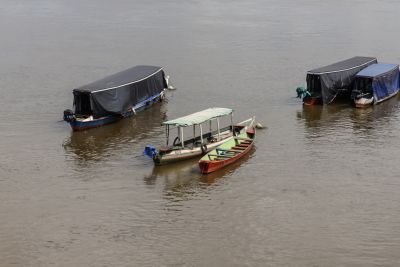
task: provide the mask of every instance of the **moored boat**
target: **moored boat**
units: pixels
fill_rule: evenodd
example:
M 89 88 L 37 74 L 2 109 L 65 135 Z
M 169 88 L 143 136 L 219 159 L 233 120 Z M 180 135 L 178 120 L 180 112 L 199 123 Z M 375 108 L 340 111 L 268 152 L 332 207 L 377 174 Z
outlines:
M 203 155 L 209 151 L 233 138 L 234 136 L 246 131 L 250 127 L 254 124 L 254 119 L 250 118 L 237 124 L 233 124 L 232 109 L 226 108 L 211 108 L 169 121 L 163 122 L 166 128 L 166 146 L 158 149 L 152 146 L 146 146 L 145 150 L 145 154 L 152 158 L 156 165 L 162 165 L 171 163 L 196 157 Z M 230 115 L 230 125 L 225 127 L 220 127 L 220 117 L 229 116 Z M 185 140 L 184 137 L 184 128 L 188 127 L 192 127 L 193 131 L 192 138 Z M 171 127 L 177 127 L 177 135 L 171 145 L 169 143 Z M 209 123 L 209 131 L 205 132 L 203 128 L 203 123 Z M 216 120 L 216 129 L 212 129 L 212 122 Z M 196 135 L 196 130 L 200 130 L 200 135 Z
M 323 103 L 322 98 L 319 96 L 308 96 L 303 98 L 303 104 L 306 105 L 322 105 Z
M 219 146 L 201 158 L 199 162 L 199 166 L 201 173 L 206 174 L 213 172 L 235 162 L 241 158 L 249 152 L 254 145 L 254 143 L 256 136 L 256 132 L 255 127 L 249 127 L 246 131 L 224 143 Z
M 399 91 L 399 65 L 395 64 L 385 64 L 381 63 L 379 64 L 374 64 L 364 69 L 357 74 L 355 79 L 354 88 L 352 92 L 352 97 L 354 104 L 357 108 L 362 108 L 370 106 L 376 104 L 380 103 L 396 95 Z
M 309 105 L 330 104 L 336 99 L 341 98 L 348 101 L 350 98 L 352 86 L 355 76 L 358 72 L 372 64 L 377 63 L 377 59 L 373 57 L 361 57 L 357 56 L 349 59 L 338 62 L 333 64 L 308 71 L 306 77 L 307 87 L 305 92 L 300 95 L 298 92 L 298 97 L 303 99 L 304 105 Z
M 64 110 L 64 120 L 69 122 L 74 131 L 84 130 L 97 127 L 115 122 L 123 118 L 130 117 L 143 110 L 164 99 L 165 95 L 165 91 L 168 86 L 168 77 L 165 76 L 163 68 L 154 66 L 136 66 L 131 68 L 78 88 L 73 90 L 74 100 L 74 110 Z

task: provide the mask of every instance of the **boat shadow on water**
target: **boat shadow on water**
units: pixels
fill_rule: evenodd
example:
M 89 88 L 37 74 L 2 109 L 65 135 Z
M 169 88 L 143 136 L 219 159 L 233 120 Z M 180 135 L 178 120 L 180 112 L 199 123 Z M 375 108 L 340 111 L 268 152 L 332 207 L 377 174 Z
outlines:
M 75 132 L 71 131 L 71 135 L 62 143 L 67 155 L 79 161 L 83 161 L 100 160 L 125 148 L 127 143 L 135 145 L 135 141 L 140 140 L 137 145 L 141 148 L 143 144 L 157 136 L 163 137 L 163 128 L 160 123 L 166 119 L 166 107 L 165 102 L 157 103 L 150 108 L 139 113 L 133 117 L 124 119 L 112 124 L 80 132 Z

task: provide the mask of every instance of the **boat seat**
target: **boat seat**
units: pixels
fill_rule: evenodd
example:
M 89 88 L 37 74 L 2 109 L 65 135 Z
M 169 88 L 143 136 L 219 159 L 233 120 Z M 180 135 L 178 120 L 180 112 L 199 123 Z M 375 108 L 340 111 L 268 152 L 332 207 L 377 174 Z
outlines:
M 235 137 L 233 138 L 236 140 L 242 140 L 249 141 L 253 141 L 253 139 L 249 138 Z
M 241 149 L 239 152 L 239 150 L 231 149 L 226 151 L 226 152 L 235 153 L 241 153 Z
M 236 146 L 241 147 L 247 147 L 250 145 L 248 144 L 239 144 Z
M 212 160 L 211 157 L 214 156 L 216 158 L 230 158 L 234 156 L 232 155 L 224 155 L 212 154 L 208 154 L 209 159 Z
M 238 151 L 228 150 L 226 149 L 216 148 L 217 154 L 220 150 L 221 152 L 230 153 L 238 153 Z
M 247 148 L 243 147 L 238 147 L 236 146 L 231 149 L 240 150 L 244 150 Z

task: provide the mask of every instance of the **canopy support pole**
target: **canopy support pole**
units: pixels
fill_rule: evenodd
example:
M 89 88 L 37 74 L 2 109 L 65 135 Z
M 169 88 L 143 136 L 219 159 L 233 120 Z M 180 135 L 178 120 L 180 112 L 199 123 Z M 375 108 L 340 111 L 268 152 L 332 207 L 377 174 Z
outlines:
M 201 140 L 201 144 L 203 144 L 203 133 L 202 126 L 203 125 L 199 124 L 200 128 L 200 134 Z
M 182 127 L 178 127 L 180 128 L 180 133 L 181 145 L 183 149 L 184 147 L 184 139 L 182 138 L 184 138 L 183 134 L 183 130 Z
M 195 125 L 193 125 L 193 145 L 194 145 L 196 140 L 194 139 L 196 139 L 195 130 Z
M 233 118 L 233 113 L 230 114 L 231 123 L 231 127 L 232 133 L 234 131 Z
M 220 141 L 220 127 L 219 118 L 217 118 L 217 126 L 218 130 L 216 131 L 218 131 L 217 140 Z
M 166 125 L 166 145 L 168 148 L 169 142 L 169 125 Z
M 210 119 L 209 124 L 209 128 L 211 134 L 212 132 L 212 122 Z

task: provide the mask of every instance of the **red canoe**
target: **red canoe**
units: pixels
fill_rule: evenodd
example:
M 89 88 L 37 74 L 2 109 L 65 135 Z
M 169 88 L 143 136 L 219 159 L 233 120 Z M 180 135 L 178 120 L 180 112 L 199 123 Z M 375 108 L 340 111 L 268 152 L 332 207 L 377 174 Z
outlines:
M 238 160 L 250 151 L 254 144 L 256 133 L 255 128 L 253 127 L 247 130 L 247 132 L 243 133 L 236 137 L 234 137 L 230 140 L 219 146 L 215 149 L 211 151 L 200 159 L 199 164 L 200 169 L 201 173 L 206 174 L 213 172 L 226 166 Z

